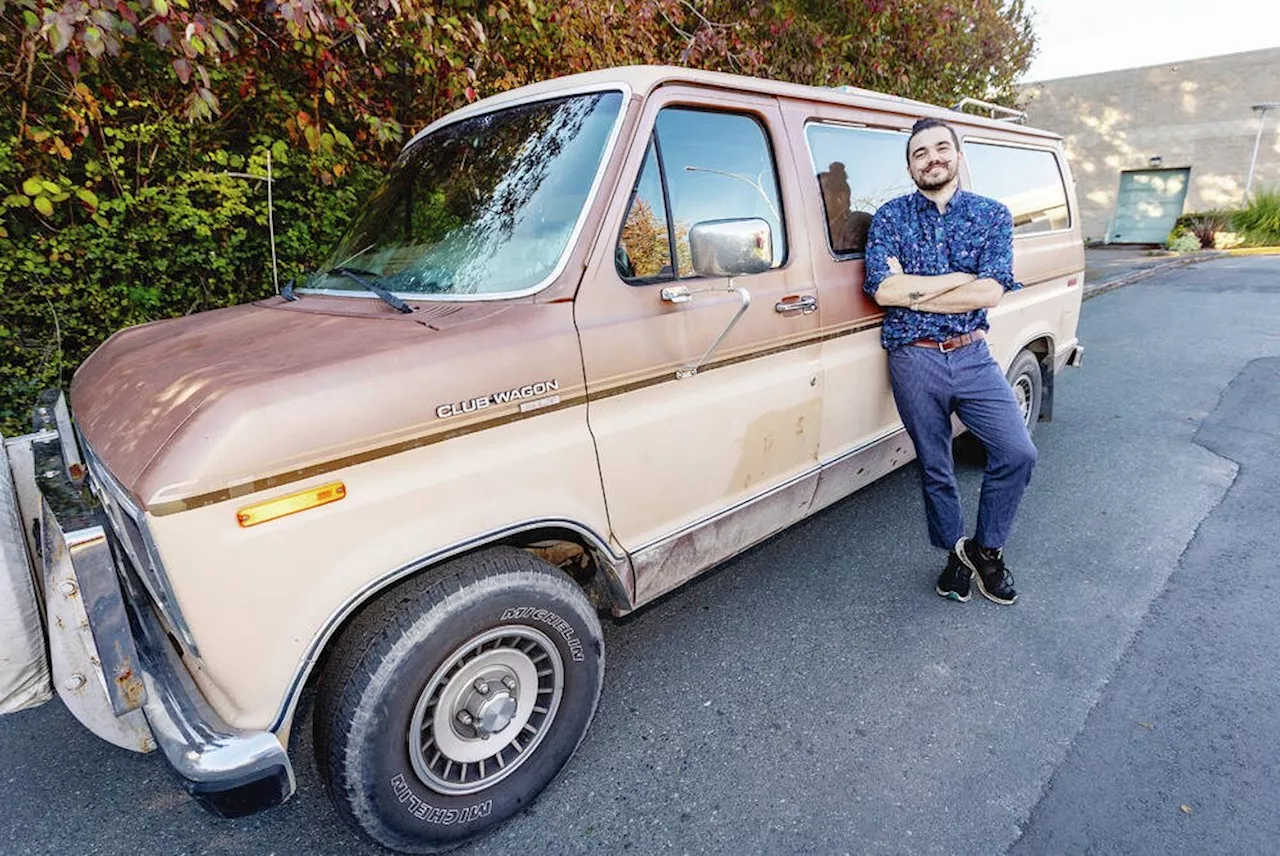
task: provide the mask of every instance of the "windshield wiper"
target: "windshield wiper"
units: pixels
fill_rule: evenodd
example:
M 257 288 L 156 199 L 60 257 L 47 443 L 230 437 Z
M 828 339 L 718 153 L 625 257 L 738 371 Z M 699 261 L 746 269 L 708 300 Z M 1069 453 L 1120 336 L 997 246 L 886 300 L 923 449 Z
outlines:
M 355 282 L 376 295 L 385 302 L 401 313 L 412 313 L 413 309 L 398 297 L 365 277 L 378 277 L 378 273 L 364 269 L 339 266 L 326 271 L 326 275 L 337 275 L 344 276 Z

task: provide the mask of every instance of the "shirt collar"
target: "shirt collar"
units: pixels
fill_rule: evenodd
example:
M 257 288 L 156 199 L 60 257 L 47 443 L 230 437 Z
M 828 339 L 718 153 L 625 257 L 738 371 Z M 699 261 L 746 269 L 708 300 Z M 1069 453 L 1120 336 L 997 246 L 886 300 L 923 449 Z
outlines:
M 946 214 L 954 210 L 959 212 L 967 203 L 967 198 L 969 194 L 961 188 L 958 187 L 947 205 Z M 912 196 L 914 204 L 918 210 L 924 210 L 930 208 L 937 210 L 935 204 L 919 190 L 917 189 Z

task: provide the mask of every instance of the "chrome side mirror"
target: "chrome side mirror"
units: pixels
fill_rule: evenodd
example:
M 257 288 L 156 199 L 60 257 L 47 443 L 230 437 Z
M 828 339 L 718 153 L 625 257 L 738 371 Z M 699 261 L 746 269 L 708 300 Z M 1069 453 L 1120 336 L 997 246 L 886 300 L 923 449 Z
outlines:
M 704 277 L 730 277 L 760 273 L 769 270 L 773 263 L 771 229 L 768 222 L 759 218 L 739 218 L 697 222 L 688 233 L 693 266 L 697 274 Z

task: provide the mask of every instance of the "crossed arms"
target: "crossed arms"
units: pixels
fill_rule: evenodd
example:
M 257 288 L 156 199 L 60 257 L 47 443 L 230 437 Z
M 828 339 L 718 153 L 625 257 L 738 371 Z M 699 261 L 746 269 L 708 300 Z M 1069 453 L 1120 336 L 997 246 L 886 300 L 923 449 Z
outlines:
M 977 277 L 972 274 L 957 272 L 934 276 L 905 274 L 897 257 L 888 257 L 890 276 L 881 283 L 874 296 L 875 301 L 882 306 L 906 307 L 916 311 L 949 314 L 965 313 L 977 309 L 995 307 L 1004 293 L 1004 287 L 994 279 Z

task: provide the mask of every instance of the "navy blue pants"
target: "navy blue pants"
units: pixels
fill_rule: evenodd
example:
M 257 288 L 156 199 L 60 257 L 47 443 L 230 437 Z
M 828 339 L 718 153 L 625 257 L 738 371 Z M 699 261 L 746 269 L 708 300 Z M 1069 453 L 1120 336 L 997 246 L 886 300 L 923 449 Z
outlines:
M 1006 378 L 992 357 L 984 340 L 944 353 L 935 348 L 907 345 L 891 350 L 888 356 L 892 387 L 899 413 L 918 454 L 930 541 L 934 546 L 950 550 L 965 533 L 964 520 L 953 467 L 951 415 L 954 411 L 986 449 L 987 462 L 980 498 L 975 537 L 981 546 L 1001 549 L 1008 539 L 1023 494 L 1035 465 L 1037 454 Z

